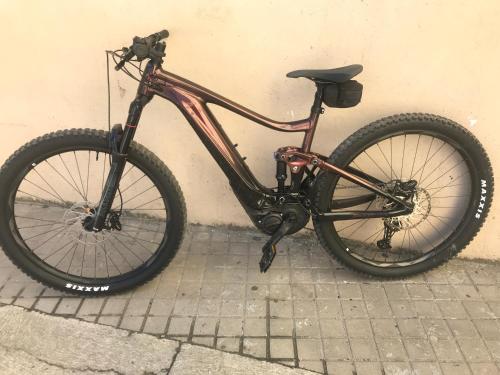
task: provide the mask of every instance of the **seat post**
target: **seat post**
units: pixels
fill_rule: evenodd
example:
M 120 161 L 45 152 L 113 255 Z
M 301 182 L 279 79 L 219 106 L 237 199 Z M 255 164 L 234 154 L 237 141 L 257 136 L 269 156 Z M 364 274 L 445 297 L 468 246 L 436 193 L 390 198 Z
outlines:
M 306 131 L 304 137 L 302 147 L 302 152 L 308 152 L 310 151 L 315 132 L 319 117 L 324 111 L 322 105 L 324 84 L 320 82 L 316 82 L 316 91 L 309 118 L 310 129 Z

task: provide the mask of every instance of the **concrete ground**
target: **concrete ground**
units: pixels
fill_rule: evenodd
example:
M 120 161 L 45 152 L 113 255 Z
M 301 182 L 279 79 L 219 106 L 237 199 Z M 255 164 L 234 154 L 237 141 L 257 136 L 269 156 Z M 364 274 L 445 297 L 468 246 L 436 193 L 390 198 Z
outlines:
M 498 374 L 500 362 L 500 290 L 500 264 L 461 260 L 457 259 L 432 272 L 407 279 L 387 282 L 363 277 L 345 269 L 329 257 L 313 237 L 290 237 L 279 244 L 279 252 L 269 272 L 264 274 L 259 273 L 258 262 L 264 237 L 257 232 L 198 226 L 191 226 L 181 249 L 169 267 L 158 277 L 148 284 L 127 293 L 105 298 L 84 299 L 52 290 L 32 281 L 12 266 L 6 257 L 0 254 L 0 304 L 19 306 L 57 316 L 76 318 L 99 324 L 122 328 L 131 332 L 141 332 L 242 355 L 233 358 L 252 357 L 327 374 Z M 204 360 L 214 355 L 202 354 L 206 348 L 185 344 L 186 349 L 193 348 Z M 14 346 L 25 337 L 12 331 L 9 339 Z M 147 370 L 159 374 L 171 365 Z M 202 360 L 186 360 L 186 369 Z M 118 347 L 111 344 L 107 350 L 112 354 Z M 189 373 L 176 370 L 175 362 L 170 373 Z M 218 351 L 212 351 L 218 359 L 225 355 Z M 25 361 L 29 361 L 28 344 Z M 107 327 L 90 325 L 101 330 Z M 219 359 L 226 364 L 230 359 Z
M 4 375 L 35 374 L 164 374 L 181 374 L 185 375 L 206 374 L 238 374 L 253 375 L 271 373 L 277 375 L 305 375 L 313 373 L 305 370 L 292 369 L 278 364 L 273 364 L 215 350 L 167 339 L 160 339 L 150 335 L 134 333 L 111 327 L 89 323 L 77 320 L 49 316 L 34 312 L 29 312 L 19 307 L 5 306 L 0 308 L 0 373 Z

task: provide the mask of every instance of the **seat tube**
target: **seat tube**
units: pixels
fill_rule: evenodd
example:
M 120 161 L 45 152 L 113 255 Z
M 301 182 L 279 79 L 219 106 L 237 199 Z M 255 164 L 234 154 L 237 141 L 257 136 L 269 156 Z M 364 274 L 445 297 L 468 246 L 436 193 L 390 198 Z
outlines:
M 302 152 L 310 152 L 311 147 L 315 132 L 319 117 L 320 114 L 323 113 L 323 109 L 321 105 L 323 96 L 323 85 L 319 83 L 316 83 L 317 90 L 315 96 L 310 115 L 309 120 L 311 126 L 305 133 L 303 140 L 302 147 Z

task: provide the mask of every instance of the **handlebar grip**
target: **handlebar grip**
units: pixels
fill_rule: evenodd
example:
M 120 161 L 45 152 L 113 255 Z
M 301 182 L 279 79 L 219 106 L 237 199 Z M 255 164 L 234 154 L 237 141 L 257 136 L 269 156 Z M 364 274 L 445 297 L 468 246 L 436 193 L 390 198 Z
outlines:
M 158 37 L 158 40 L 161 40 L 167 38 L 169 36 L 169 32 L 166 30 L 161 30 L 161 31 L 157 33 Z
M 144 39 L 144 40 L 149 41 L 154 44 L 155 43 L 159 41 L 168 37 L 169 36 L 169 32 L 166 30 L 162 30 L 162 31 L 155 33 L 152 34 Z

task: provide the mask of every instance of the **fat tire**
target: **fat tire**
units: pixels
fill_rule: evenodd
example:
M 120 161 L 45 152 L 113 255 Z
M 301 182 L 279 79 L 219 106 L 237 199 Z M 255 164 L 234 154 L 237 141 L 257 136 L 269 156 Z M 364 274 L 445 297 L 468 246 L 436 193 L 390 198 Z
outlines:
M 331 222 L 323 221 L 317 218 L 313 218 L 315 231 L 320 242 L 330 255 L 347 267 L 366 275 L 389 278 L 405 277 L 430 270 L 444 263 L 462 251 L 475 237 L 484 223 L 492 202 L 494 188 L 493 173 L 490 161 L 483 147 L 474 135 L 456 122 L 437 115 L 418 113 L 396 115 L 380 119 L 358 130 L 341 143 L 329 157 L 328 162 L 344 169 L 349 164 L 355 155 L 367 145 L 391 133 L 420 129 L 432 131 L 438 133 L 459 143 L 465 149 L 470 157 L 469 161 L 474 167 L 474 176 L 471 181 L 473 185 L 471 201 L 462 221 L 452 235 L 453 241 L 430 258 L 418 263 L 402 267 L 378 267 L 364 262 L 350 255 L 341 242 Z M 320 211 L 328 211 L 334 187 L 340 176 L 325 172 L 320 172 L 317 177 L 313 197 L 315 205 Z M 480 202 L 485 204 L 480 215 L 477 210 Z
M 68 129 L 47 134 L 32 140 L 20 148 L 5 162 L 0 171 L 0 244 L 7 257 L 21 270 L 31 278 L 53 288 L 71 293 L 90 296 L 99 296 L 121 292 L 141 285 L 151 280 L 166 267 L 175 255 L 182 242 L 186 224 L 186 208 L 184 198 L 178 183 L 172 173 L 160 159 L 145 147 L 135 142 L 131 143 L 127 158 L 149 173 L 166 199 L 171 210 L 167 230 L 167 238 L 159 249 L 151 262 L 139 273 L 133 274 L 126 278 L 112 277 L 113 282 L 107 284 L 109 288 L 104 290 L 89 279 L 71 275 L 63 278 L 55 272 L 49 272 L 34 261 L 34 256 L 28 254 L 24 248 L 18 245 L 9 227 L 10 210 L 8 204 L 15 182 L 33 160 L 54 152 L 54 150 L 72 147 L 89 147 L 93 149 L 108 150 L 108 141 L 109 133 L 101 130 L 89 129 Z M 79 285 L 85 287 L 95 287 L 91 291 L 70 289 L 67 284 Z

